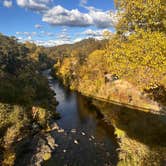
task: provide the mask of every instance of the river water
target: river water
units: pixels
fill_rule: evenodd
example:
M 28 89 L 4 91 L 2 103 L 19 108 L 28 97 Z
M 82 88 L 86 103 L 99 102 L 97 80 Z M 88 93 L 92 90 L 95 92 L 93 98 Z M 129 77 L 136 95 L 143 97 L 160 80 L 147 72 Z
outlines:
M 55 151 L 55 152 L 50 160 L 44 163 L 44 165 L 49 166 L 116 166 L 119 161 L 119 148 L 126 152 L 121 155 L 121 159 L 127 160 L 126 166 L 140 165 L 150 163 L 149 165 L 159 165 L 166 165 L 165 155 L 166 125 L 165 117 L 155 117 L 159 115 L 153 115 L 145 113 L 140 113 L 139 111 L 125 108 L 118 106 L 101 102 L 95 101 L 94 102 L 101 110 L 100 114 L 97 109 L 90 104 L 90 100 L 78 93 L 67 89 L 56 79 L 53 79 L 49 74 L 49 70 L 44 72 L 44 75 L 48 78 L 50 87 L 56 94 L 56 99 L 59 103 L 55 110 L 60 113 L 61 119 L 57 121 L 58 125 L 65 131 L 60 133 L 54 132 L 52 133 L 58 146 Z M 128 156 L 130 159 L 132 155 L 139 156 L 135 163 L 128 161 Z M 153 154 L 154 160 L 150 160 L 148 157 Z M 154 161 L 158 158 L 159 154 L 161 157 L 158 162 Z M 148 154 L 141 154 L 145 151 Z M 134 148 L 130 145 L 134 143 Z M 150 147 L 154 150 L 149 150 Z

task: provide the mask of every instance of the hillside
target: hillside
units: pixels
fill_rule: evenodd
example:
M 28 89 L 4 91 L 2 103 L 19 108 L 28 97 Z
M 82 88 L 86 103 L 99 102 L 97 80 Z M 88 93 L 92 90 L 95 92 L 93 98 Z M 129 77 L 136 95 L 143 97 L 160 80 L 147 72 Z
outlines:
M 23 44 L 18 43 L 16 39 L 11 37 L 0 35 L 0 134 L 0 165 L 13 165 L 15 161 L 21 152 L 21 150 L 18 152 L 14 151 L 20 146 L 18 142 L 26 140 L 35 130 L 33 126 L 37 125 L 39 130 L 48 128 L 49 120 L 52 118 L 56 118 L 59 116 L 54 112 L 57 104 L 56 100 L 53 98 L 54 94 L 50 89 L 48 85 L 48 81 L 41 74 L 39 68 L 39 64 L 34 62 L 29 55 L 31 51 Z M 34 111 L 36 112 L 34 116 Z

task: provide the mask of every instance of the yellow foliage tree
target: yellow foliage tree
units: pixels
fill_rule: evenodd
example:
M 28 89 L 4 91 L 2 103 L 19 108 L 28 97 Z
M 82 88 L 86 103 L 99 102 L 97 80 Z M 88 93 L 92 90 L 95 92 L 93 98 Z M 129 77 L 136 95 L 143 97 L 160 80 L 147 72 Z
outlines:
M 136 30 L 141 28 L 141 29 L 145 30 L 158 31 L 166 32 L 166 14 L 165 16 L 166 10 L 166 1 L 164 0 L 115 0 L 115 4 L 119 12 L 120 18 L 119 22 L 117 25 L 117 29 L 119 33 L 130 32 L 136 31 Z

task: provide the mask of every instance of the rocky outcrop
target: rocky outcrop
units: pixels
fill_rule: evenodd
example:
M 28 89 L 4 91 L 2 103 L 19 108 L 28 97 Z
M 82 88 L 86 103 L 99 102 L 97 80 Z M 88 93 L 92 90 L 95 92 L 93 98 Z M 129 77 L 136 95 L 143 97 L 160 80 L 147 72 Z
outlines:
M 18 147 L 17 150 L 17 159 L 15 163 L 16 166 L 24 165 L 31 166 L 41 166 L 44 161 L 49 160 L 52 156 L 52 154 L 58 146 L 56 143 L 55 138 L 52 136 L 51 131 L 55 131 L 58 132 L 59 128 L 59 127 L 56 122 L 53 122 L 50 126 L 48 132 L 39 130 L 36 129 L 40 127 L 36 124 L 34 124 L 35 128 L 32 128 L 32 136 L 21 141 L 20 142 L 17 147 Z M 40 132 L 35 132 L 38 131 Z

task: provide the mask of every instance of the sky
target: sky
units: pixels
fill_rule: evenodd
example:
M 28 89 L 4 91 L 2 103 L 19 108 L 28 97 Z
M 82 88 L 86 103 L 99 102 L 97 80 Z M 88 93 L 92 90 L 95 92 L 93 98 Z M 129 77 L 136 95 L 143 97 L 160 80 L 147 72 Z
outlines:
M 105 30 L 108 30 L 114 32 L 113 26 L 117 23 L 116 11 L 114 5 L 113 0 L 0 0 L 0 33 L 10 36 L 16 36 L 20 42 L 30 41 L 36 43 L 37 45 L 50 46 L 59 45 L 67 43 L 73 43 L 82 40 L 82 39 L 92 37 L 98 39 L 102 39 L 102 35 Z

